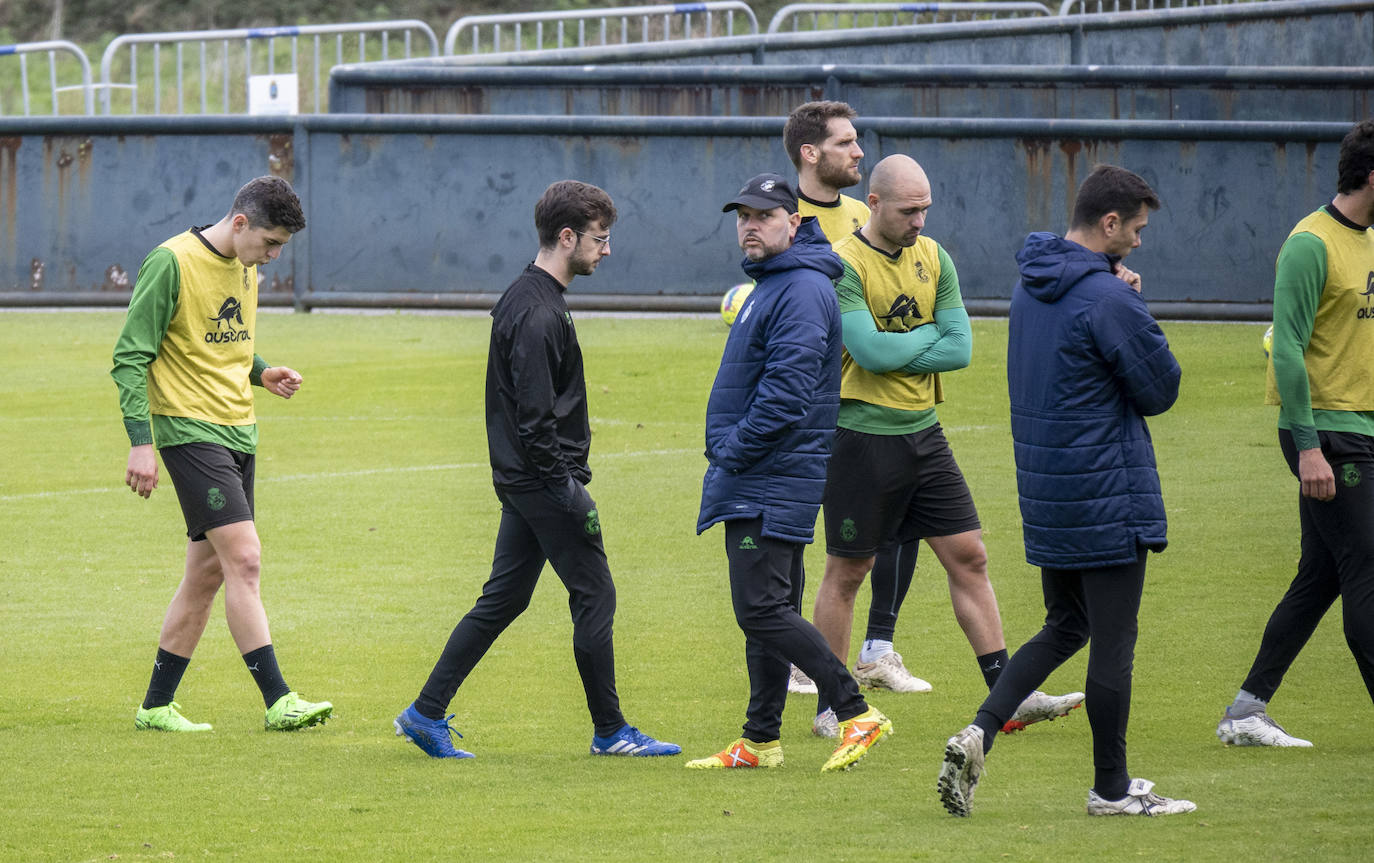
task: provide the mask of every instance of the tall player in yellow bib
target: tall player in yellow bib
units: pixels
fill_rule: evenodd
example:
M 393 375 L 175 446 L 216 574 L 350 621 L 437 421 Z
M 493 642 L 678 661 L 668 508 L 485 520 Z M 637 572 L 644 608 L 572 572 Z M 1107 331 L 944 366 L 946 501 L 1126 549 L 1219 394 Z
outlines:
M 884 544 L 924 540 L 946 570 L 955 616 L 971 645 L 989 689 L 1008 661 L 996 597 L 988 577 L 981 526 L 969 489 L 939 425 L 935 406 L 944 399 L 939 374 L 968 366 L 973 340 L 953 263 L 940 245 L 921 233 L 934 196 L 923 168 L 906 155 L 893 155 L 879 162 L 872 171 L 867 201 L 871 214 L 862 228 L 832 243 L 845 268 L 836 284 L 844 332 L 841 404 L 824 499 L 827 564 L 815 603 L 814 622 L 839 657 L 847 662 L 856 594 Z M 1082 703 L 1082 692 L 1055 697 L 1035 691 L 1006 724 L 1008 732 L 1060 716 Z M 822 702 L 813 728 L 822 735 L 832 723 Z
M 286 685 L 278 666 L 259 589 L 260 543 L 252 517 L 257 433 L 251 384 L 282 398 L 291 398 L 302 384 L 301 375 L 287 366 L 270 366 L 254 352 L 259 266 L 271 263 L 305 222 L 297 196 L 285 179 L 261 176 L 240 188 L 227 215 L 213 225 L 193 228 L 164 242 L 147 256 L 139 270 L 127 317 L 115 348 L 113 374 L 131 447 L 124 482 L 144 499 L 158 486 L 157 446 L 183 509 L 189 539 L 184 574 L 164 619 L 150 685 L 134 720 L 137 729 L 182 732 L 210 731 L 211 725 L 186 720 L 172 699 L 206 625 L 215 596 L 223 585 L 229 630 L 265 701 L 267 730 L 293 730 L 323 722 L 333 710 L 330 702 L 308 703 Z
M 784 129 L 784 148 L 798 172 L 798 211 L 803 217 L 812 216 L 832 245 L 862 227 L 869 219 L 869 208 L 864 202 L 840 191 L 862 183 L 860 163 L 864 155 L 853 122 L 857 113 L 846 103 L 839 101 L 813 101 L 798 106 L 790 113 Z M 912 581 L 916 562 L 919 539 L 904 543 L 885 543 L 877 552 L 871 575 L 872 592 L 865 636 L 853 674 L 859 684 L 899 692 L 923 692 L 931 690 L 930 684 L 908 672 L 894 645 L 895 629 L 900 609 Z M 788 689 L 794 692 L 817 693 L 816 685 L 793 667 Z M 818 730 L 828 734 L 832 727 L 827 716 L 825 725 Z

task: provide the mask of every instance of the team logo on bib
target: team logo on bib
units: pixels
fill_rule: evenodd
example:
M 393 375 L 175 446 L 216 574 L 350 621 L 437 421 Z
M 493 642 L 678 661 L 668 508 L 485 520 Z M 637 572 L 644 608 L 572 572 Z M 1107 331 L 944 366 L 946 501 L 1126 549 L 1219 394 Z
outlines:
M 235 325 L 245 327 L 242 312 L 242 306 L 239 300 L 231 296 L 225 299 L 221 305 L 217 314 L 208 318 L 216 325 L 214 331 L 207 331 L 204 336 L 204 340 L 207 344 L 222 343 L 228 343 L 252 340 L 247 329 L 235 329 Z

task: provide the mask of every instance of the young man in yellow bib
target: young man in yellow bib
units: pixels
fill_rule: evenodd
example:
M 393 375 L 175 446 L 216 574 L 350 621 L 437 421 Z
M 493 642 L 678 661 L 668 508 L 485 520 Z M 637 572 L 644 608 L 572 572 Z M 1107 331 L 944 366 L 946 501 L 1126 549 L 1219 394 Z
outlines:
M 827 556 L 825 572 L 816 599 L 813 621 L 841 660 L 847 661 L 856 595 L 883 545 L 924 540 L 946 570 L 955 617 L 967 637 L 989 689 L 995 683 L 1008 659 L 996 598 L 988 576 L 981 526 L 970 492 L 939 424 L 935 406 L 943 399 L 939 373 L 966 367 L 971 359 L 971 331 L 953 263 L 940 245 L 922 233 L 926 214 L 933 202 L 931 185 L 922 167 L 906 155 L 891 155 L 872 170 L 868 198 L 870 218 L 860 230 L 832 242 L 844 263 L 844 273 L 836 284 L 844 332 L 841 404 L 824 497 Z M 1032 692 L 1005 725 L 1008 732 L 1064 715 L 1084 701 L 1082 692 L 1055 696 Z M 836 723 L 827 703 L 820 703 L 813 731 L 827 737 Z
M 1299 484 L 1301 554 L 1296 577 L 1270 617 L 1248 677 L 1216 728 L 1223 743 L 1247 746 L 1309 747 L 1311 742 L 1290 735 L 1267 714 L 1267 704 L 1335 598 L 1342 598 L 1345 637 L 1370 695 L 1374 699 L 1374 376 L 1374 230 L 1374 121 L 1365 120 L 1344 137 L 1339 153 L 1337 193 L 1334 199 L 1296 224 L 1277 257 L 1273 310 L 1273 342 L 1267 376 L 1266 403 L 1279 406 L 1279 442 L 1284 458 Z
M 283 366 L 271 366 L 254 352 L 259 266 L 274 262 L 284 246 L 306 223 L 291 184 L 277 177 L 259 177 L 240 188 L 227 215 L 213 225 L 192 228 L 160 244 L 143 260 L 114 356 L 113 374 L 131 447 L 124 482 L 146 500 L 160 481 L 155 443 L 177 493 L 189 535 L 184 575 L 164 619 L 150 684 L 135 719 L 136 729 L 181 732 L 210 732 L 211 725 L 185 719 L 172 699 L 207 623 L 215 596 L 223 586 L 229 630 L 265 701 L 265 729 L 290 731 L 324 722 L 333 710 L 330 702 L 308 703 L 286 685 L 277 663 L 260 594 L 260 542 L 254 524 L 254 482 L 257 435 L 251 386 L 259 386 L 282 398 L 291 398 L 303 383 L 300 373 Z

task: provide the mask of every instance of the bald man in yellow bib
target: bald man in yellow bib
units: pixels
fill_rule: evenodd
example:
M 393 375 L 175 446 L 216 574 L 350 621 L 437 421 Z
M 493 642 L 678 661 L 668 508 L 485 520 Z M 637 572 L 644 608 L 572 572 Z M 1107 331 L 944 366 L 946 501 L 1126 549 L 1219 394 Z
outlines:
M 953 262 L 941 246 L 922 232 L 933 201 L 932 187 L 922 167 L 907 155 L 890 155 L 872 170 L 867 203 L 871 215 L 861 229 L 831 242 L 844 263 L 844 273 L 836 283 L 844 334 L 841 406 L 823 502 L 828 561 L 815 603 L 814 622 L 840 658 L 847 662 L 856 595 L 883 545 L 924 540 L 946 571 L 955 616 L 972 647 L 986 684 L 991 688 L 1008 662 L 998 606 L 988 575 L 981 525 L 970 491 L 939 424 L 936 407 L 944 398 L 940 374 L 968 366 L 972 353 L 972 335 Z M 1003 729 L 1012 732 L 1032 723 L 1063 716 L 1083 702 L 1083 693 L 1054 696 L 1035 691 L 1023 703 Z M 826 737 L 834 718 L 823 702 L 812 729 Z

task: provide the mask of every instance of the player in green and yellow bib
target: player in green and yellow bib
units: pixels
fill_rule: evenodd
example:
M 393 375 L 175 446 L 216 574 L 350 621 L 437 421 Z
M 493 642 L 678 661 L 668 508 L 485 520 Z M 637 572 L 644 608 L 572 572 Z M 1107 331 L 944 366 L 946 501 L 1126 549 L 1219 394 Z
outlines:
M 893 155 L 879 162 L 872 172 L 868 197 L 870 219 L 861 229 L 832 243 L 845 265 L 836 286 L 844 331 L 841 404 L 823 501 L 828 559 L 815 604 L 814 621 L 838 656 L 847 660 L 855 598 L 881 547 L 892 540 L 902 545 L 924 539 L 946 570 L 956 618 L 967 637 L 989 690 L 1008 660 L 996 598 L 989 580 L 981 526 L 970 492 L 940 426 L 935 408 L 943 399 L 940 373 L 966 367 L 971 359 L 971 330 L 953 262 L 937 242 L 921 234 L 934 196 L 923 168 L 906 155 Z M 1081 692 L 1055 697 L 1037 691 L 1027 698 L 1007 724 L 1008 731 L 1065 714 L 1084 700 Z M 822 712 L 814 727 L 829 725 Z
M 813 217 L 832 245 L 860 229 L 869 219 L 869 210 L 864 201 L 842 194 L 840 190 L 858 185 L 863 180 L 859 165 L 864 155 L 853 122 L 857 114 L 847 103 L 836 101 L 819 101 L 802 104 L 792 111 L 784 128 L 784 145 L 798 172 L 798 213 Z M 866 633 L 853 674 L 862 685 L 902 692 L 929 691 L 929 683 L 909 673 L 893 644 L 899 611 L 913 579 L 919 541 L 902 544 L 886 543 L 878 550 L 871 577 L 871 594 Z M 816 686 L 797 669 L 792 668 L 789 691 L 816 693 Z M 829 733 L 830 725 L 817 726 L 818 733 Z
M 205 628 L 215 596 L 224 586 L 226 615 L 232 637 L 262 693 L 267 710 L 264 723 L 268 730 L 291 730 L 323 722 L 333 710 L 329 702 L 309 703 L 288 688 L 279 670 L 259 590 L 260 544 L 253 520 L 253 491 L 257 437 L 251 384 L 287 399 L 300 388 L 302 377 L 289 367 L 271 367 L 254 352 L 259 265 L 271 263 L 305 222 L 297 196 L 285 179 L 261 176 L 240 188 L 227 215 L 214 225 L 193 228 L 164 242 L 147 256 L 139 270 L 126 320 L 115 348 L 113 374 L 131 447 L 124 483 L 146 499 L 158 485 L 157 447 L 179 497 L 189 537 L 184 575 L 164 619 L 151 681 L 135 720 L 135 728 L 168 731 L 210 731 L 211 725 L 187 721 L 172 698 Z
M 1311 746 L 1311 742 L 1291 736 L 1267 714 L 1267 704 L 1331 604 L 1341 597 L 1346 639 L 1370 696 L 1374 700 L 1374 374 L 1374 140 L 1374 119 L 1355 125 L 1340 144 L 1337 192 L 1333 200 L 1297 223 L 1282 247 L 1277 260 L 1273 310 L 1273 343 L 1267 372 L 1266 403 L 1279 405 L 1279 446 L 1300 487 L 1301 556 L 1294 581 L 1272 613 L 1248 676 L 1218 725 L 1217 734 L 1224 743 L 1263 746 Z

